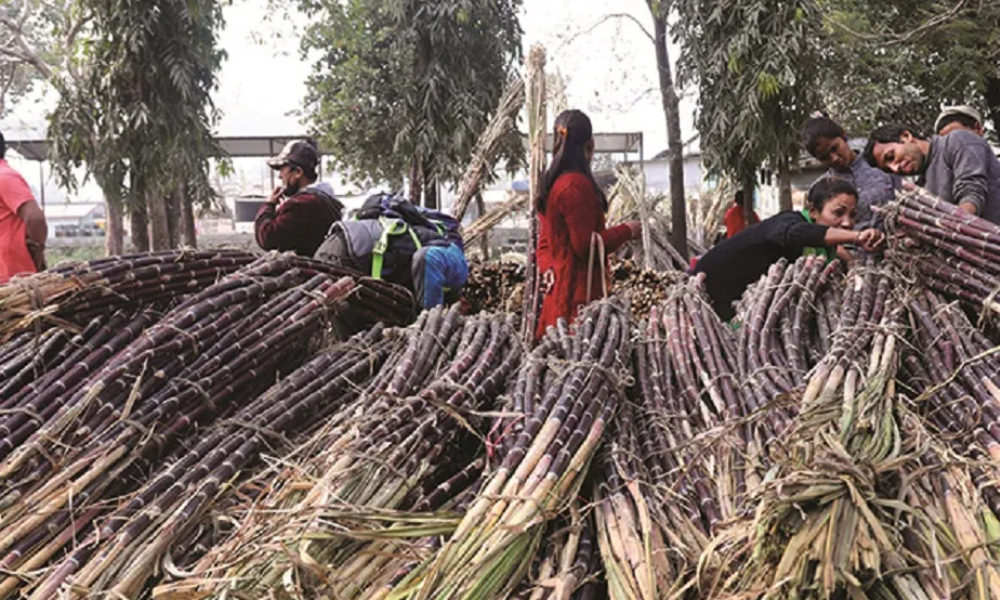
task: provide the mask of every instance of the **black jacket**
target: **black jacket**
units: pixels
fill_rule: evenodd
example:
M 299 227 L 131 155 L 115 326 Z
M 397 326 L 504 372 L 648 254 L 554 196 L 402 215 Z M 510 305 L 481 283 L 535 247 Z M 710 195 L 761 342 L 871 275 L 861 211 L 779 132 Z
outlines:
M 694 272 L 706 274 L 706 289 L 714 309 L 722 319 L 728 321 L 736 315 L 732 304 L 739 299 L 748 286 L 767 273 L 770 266 L 782 258 L 793 261 L 801 256 L 806 247 L 823 247 L 828 227 L 811 223 L 799 212 L 787 211 L 778 214 L 718 244 L 698 260 Z

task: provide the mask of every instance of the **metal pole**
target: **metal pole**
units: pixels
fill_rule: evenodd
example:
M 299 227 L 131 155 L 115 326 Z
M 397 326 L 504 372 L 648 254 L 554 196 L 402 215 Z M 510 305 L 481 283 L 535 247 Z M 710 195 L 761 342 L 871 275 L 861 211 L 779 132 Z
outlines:
M 270 188 L 267 190 L 265 190 L 265 196 L 269 196 L 270 192 L 274 189 L 275 185 L 274 178 L 274 170 L 268 164 L 268 170 L 270 174 Z M 270 156 L 274 157 L 273 139 L 269 139 L 269 150 Z

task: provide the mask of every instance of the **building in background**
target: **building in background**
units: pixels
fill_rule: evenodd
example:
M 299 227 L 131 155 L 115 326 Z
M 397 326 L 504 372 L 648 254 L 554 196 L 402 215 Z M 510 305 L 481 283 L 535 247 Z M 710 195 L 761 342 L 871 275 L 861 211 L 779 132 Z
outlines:
M 47 204 L 43 210 L 46 218 L 50 238 L 104 237 L 105 208 L 103 203 L 62 203 L 60 204 Z
M 655 195 L 661 194 L 670 195 L 670 184 L 668 150 L 664 150 L 649 160 L 642 161 L 641 165 L 646 181 L 647 193 Z M 685 196 L 699 196 L 703 189 L 714 187 L 705 177 L 700 153 L 692 152 L 684 156 L 683 164 Z

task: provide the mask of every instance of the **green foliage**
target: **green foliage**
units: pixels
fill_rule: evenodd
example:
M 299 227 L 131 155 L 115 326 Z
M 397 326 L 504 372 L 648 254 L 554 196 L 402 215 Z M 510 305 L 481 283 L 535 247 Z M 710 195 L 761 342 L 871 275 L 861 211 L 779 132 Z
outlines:
M 17 0 L 0 3 L 0 118 L 33 90 L 38 82 L 49 78 L 54 70 L 64 63 L 69 49 L 65 43 L 80 22 L 79 16 L 72 8 L 73 0 Z
M 799 155 L 798 130 L 815 104 L 819 53 L 817 31 L 821 18 L 815 0 L 674 0 L 673 9 L 680 13 L 672 32 L 682 45 L 678 74 L 681 86 L 696 84 L 699 90 L 697 124 L 707 165 L 711 172 L 729 176 L 740 182 L 752 181 L 760 167 L 766 164 L 776 166 Z
M 90 29 L 76 51 L 82 73 L 79 80 L 56 80 L 61 93 L 59 104 L 50 118 L 49 139 L 52 146 L 55 170 L 66 184 L 73 181 L 72 169 L 85 163 L 107 195 L 127 198 L 132 206 L 141 206 L 147 195 L 168 195 L 182 180 L 199 183 L 188 188 L 210 200 L 207 172 L 207 157 L 217 152 L 210 133 L 218 115 L 209 97 L 216 84 L 215 74 L 225 55 L 216 47 L 216 34 L 222 23 L 221 4 L 215 0 L 80 0 L 79 8 L 90 13 Z
M 1000 4 L 993 2 L 961 2 L 946 0 L 821 0 L 823 13 L 827 15 L 824 32 L 822 93 L 825 105 L 851 131 L 863 135 L 875 125 L 891 121 L 901 121 L 928 133 L 942 104 L 970 103 L 1000 119 L 1000 66 Z
M 413 0 L 300 0 L 300 7 L 311 19 L 302 41 L 303 55 L 316 57 L 314 74 L 309 78 L 306 111 L 310 128 L 333 152 L 333 165 L 357 181 L 380 180 L 399 183 L 414 162 L 423 166 L 424 179 L 455 180 L 467 162 L 479 134 L 497 104 L 520 56 L 521 32 L 516 13 L 521 0 L 442 0 L 431 2 Z

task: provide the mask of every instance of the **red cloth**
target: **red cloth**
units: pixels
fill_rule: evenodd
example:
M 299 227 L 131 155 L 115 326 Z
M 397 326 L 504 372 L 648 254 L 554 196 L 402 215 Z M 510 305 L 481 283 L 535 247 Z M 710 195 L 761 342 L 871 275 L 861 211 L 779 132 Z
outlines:
M 730 238 L 746 229 L 743 207 L 734 204 L 726 211 L 724 219 L 727 232 L 726 238 Z M 751 224 L 755 224 L 761 222 L 755 211 L 752 213 Z
M 587 281 L 592 234 L 597 231 L 603 239 L 606 253 L 611 254 L 632 237 L 628 225 L 620 225 L 609 229 L 605 227 L 605 219 L 599 198 L 589 178 L 581 173 L 563 173 L 554 183 L 548 197 L 545 213 L 539 215 L 539 238 L 536 256 L 539 273 L 543 274 L 551 268 L 554 272 L 555 282 L 553 290 L 545 295 L 535 335 L 540 338 L 548 326 L 553 326 L 561 316 L 572 322 L 579 309 L 588 300 Z M 595 269 L 592 278 L 592 286 L 589 297 L 591 301 L 602 297 L 601 272 Z M 596 262 L 599 250 L 595 246 L 594 253 Z M 599 267 L 606 269 L 606 264 Z
M 11 167 L 6 160 L 0 159 L 0 283 L 5 283 L 14 275 L 21 273 L 35 273 L 36 268 L 27 247 L 26 223 L 18 216 L 18 211 L 23 204 L 34 199 L 30 188 L 22 176 Z
M 255 235 L 259 246 L 265 250 L 292 251 L 301 256 L 312 257 L 325 239 L 332 224 L 340 219 L 340 215 L 318 195 L 308 189 L 300 192 L 286 199 L 277 207 L 272 203 L 265 203 L 259 210 L 255 220 Z

